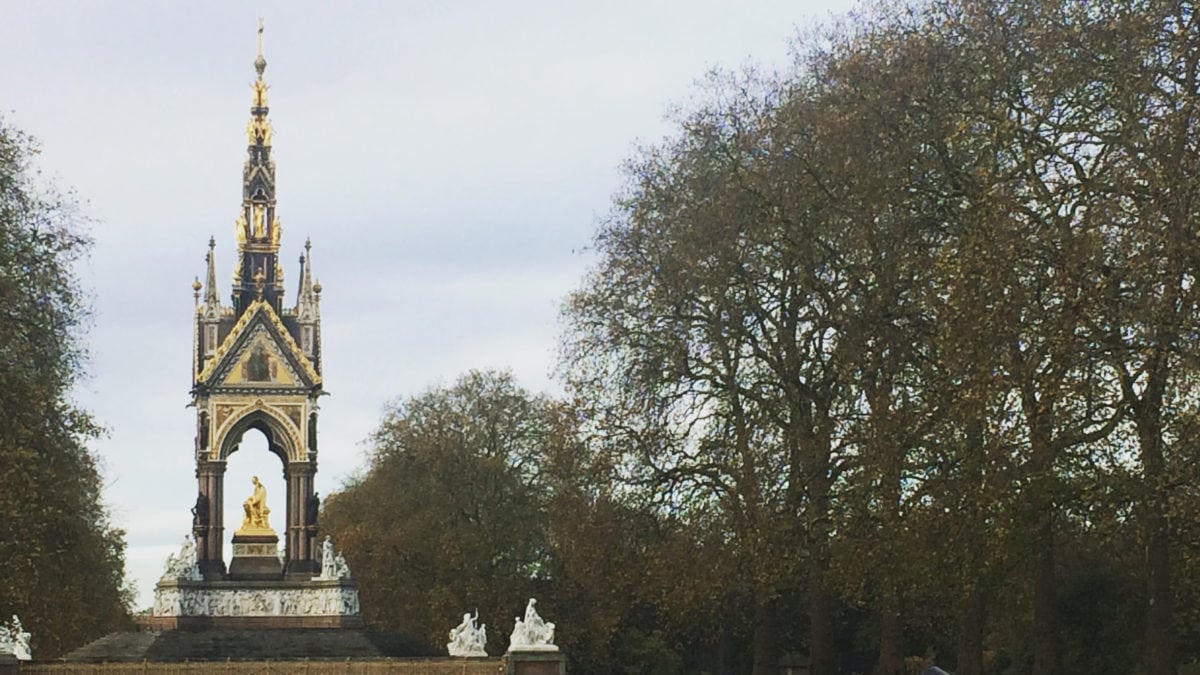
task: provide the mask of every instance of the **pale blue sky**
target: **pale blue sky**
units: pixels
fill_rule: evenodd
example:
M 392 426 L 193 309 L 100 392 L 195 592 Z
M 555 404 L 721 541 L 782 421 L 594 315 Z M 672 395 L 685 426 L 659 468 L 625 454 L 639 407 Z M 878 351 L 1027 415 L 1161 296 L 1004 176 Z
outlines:
M 94 292 L 95 320 L 90 334 L 91 372 L 78 397 L 110 431 L 96 446 L 104 464 L 105 494 L 117 524 L 128 530 L 128 570 L 138 589 L 138 607 L 147 607 L 163 562 L 189 529 L 195 489 L 192 456 L 194 420 L 189 402 L 193 276 L 203 275 L 207 240 L 214 235 L 221 296 L 227 302 L 231 275 L 258 16 L 264 18 L 288 305 L 293 299 L 304 237 L 312 237 L 314 270 L 324 287 L 322 308 L 327 398 L 323 399 L 318 491 L 327 495 L 363 463 L 362 441 L 374 428 L 387 401 L 449 382 L 470 368 L 510 368 L 529 390 L 556 392 L 553 368 L 559 302 L 579 282 L 589 262 L 583 251 L 621 181 L 619 166 L 638 143 L 654 142 L 672 130 L 666 111 L 695 93 L 694 83 L 712 66 L 786 68 L 795 31 L 850 8 L 851 0 L 710 0 L 558 2 L 37 2 L 0 0 L 0 114 L 41 141 L 40 167 L 83 200 L 96 244 L 82 275 Z M 283 514 L 281 468 L 260 439 L 249 439 L 231 461 L 225 482 L 232 505 L 249 494 L 249 475 L 262 476 L 275 514 Z

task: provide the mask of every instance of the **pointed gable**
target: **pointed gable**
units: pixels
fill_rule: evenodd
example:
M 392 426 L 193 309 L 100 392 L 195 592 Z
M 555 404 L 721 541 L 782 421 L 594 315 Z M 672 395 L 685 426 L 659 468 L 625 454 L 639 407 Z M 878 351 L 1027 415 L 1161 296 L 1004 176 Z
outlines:
M 309 388 L 320 385 L 321 378 L 269 304 L 259 299 L 253 303 L 235 324 L 197 378 L 199 383 L 206 387 L 285 388 Z

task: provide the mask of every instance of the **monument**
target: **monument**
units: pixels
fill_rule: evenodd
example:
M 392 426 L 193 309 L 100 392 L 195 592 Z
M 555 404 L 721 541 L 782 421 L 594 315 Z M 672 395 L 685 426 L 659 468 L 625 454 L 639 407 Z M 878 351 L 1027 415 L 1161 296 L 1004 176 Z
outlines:
M 280 258 L 282 227 L 276 204 L 276 181 L 262 39 L 263 29 L 260 21 L 247 139 L 247 153 L 242 176 L 242 202 L 234 220 L 237 251 L 229 306 L 220 301 L 216 273 L 215 240 L 210 238 L 205 283 L 193 283 L 195 306 L 191 403 L 196 412 L 195 463 L 198 488 L 193 510 L 192 534 L 178 555 L 171 558 L 156 589 L 150 625 L 157 630 L 190 627 L 262 628 L 335 628 L 361 625 L 357 588 L 343 559 L 332 554 L 332 543 L 316 545 L 319 500 L 313 488 L 317 468 L 319 397 L 323 395 L 320 306 L 321 285 L 313 281 L 310 242 L 301 256 L 295 304 L 285 305 L 284 273 Z M 238 528 L 232 534 L 230 564 L 225 566 L 225 469 L 230 456 L 237 451 L 244 434 L 253 429 L 266 436 L 269 451 L 279 458 L 286 492 L 286 512 L 274 515 L 266 505 L 267 485 L 256 475 L 248 486 Z
M 362 625 L 357 587 L 346 562 L 329 537 L 317 542 L 320 499 L 316 493 L 318 401 L 323 391 L 320 306 L 321 285 L 312 278 L 311 244 L 305 243 L 295 304 L 285 305 L 284 273 L 279 259 L 282 227 L 276 210 L 274 165 L 260 21 L 247 146 L 242 178 L 243 198 L 234 223 L 237 246 L 230 305 L 220 303 L 213 241 L 210 237 L 205 283 L 193 283 L 195 310 L 193 338 L 191 403 L 196 412 L 194 459 L 197 482 L 190 535 L 184 537 L 178 553 L 169 555 L 156 588 L 151 614 L 138 631 L 109 634 L 68 654 L 65 661 L 146 663 L 239 661 L 287 670 L 309 670 L 308 659 L 358 662 L 390 670 L 397 657 L 421 657 L 420 672 L 530 675 L 565 672 L 565 660 L 553 645 L 554 625 L 542 621 L 530 603 L 504 659 L 486 659 L 486 627 L 468 613 L 450 635 L 447 651 L 459 658 L 429 659 L 441 650 L 407 634 L 369 630 Z M 269 450 L 280 460 L 286 497 L 284 513 L 273 513 L 266 502 L 272 483 L 269 476 L 253 476 L 248 484 L 230 486 L 233 505 L 244 494 L 241 511 L 229 514 L 239 526 L 230 536 L 231 561 L 225 565 L 225 469 L 245 433 L 253 429 L 266 436 Z M 28 635 L 18 626 L 0 634 L 0 649 L 8 641 L 28 654 Z

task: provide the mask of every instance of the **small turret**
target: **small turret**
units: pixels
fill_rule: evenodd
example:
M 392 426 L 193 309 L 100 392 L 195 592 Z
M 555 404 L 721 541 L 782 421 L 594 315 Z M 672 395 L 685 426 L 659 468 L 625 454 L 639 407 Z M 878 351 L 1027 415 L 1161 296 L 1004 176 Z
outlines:
M 305 248 L 305 253 L 300 256 L 301 272 L 295 312 L 301 335 L 300 343 L 303 350 L 307 356 L 311 357 L 315 356 L 319 335 L 319 284 L 314 284 L 312 278 L 311 241 L 306 239 Z

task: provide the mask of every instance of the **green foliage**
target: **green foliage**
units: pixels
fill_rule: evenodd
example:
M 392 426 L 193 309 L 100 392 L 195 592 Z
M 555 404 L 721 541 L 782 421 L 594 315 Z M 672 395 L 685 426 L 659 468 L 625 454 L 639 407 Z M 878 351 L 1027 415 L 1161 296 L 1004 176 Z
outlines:
M 373 626 L 410 632 L 434 645 L 444 645 L 447 632 L 466 611 L 480 610 L 493 644 L 502 643 L 529 597 L 539 596 L 544 614 L 554 615 L 555 604 L 538 591 L 548 582 L 551 570 L 545 508 L 547 497 L 540 458 L 553 430 L 550 404 L 519 389 L 506 374 L 471 372 L 449 388 L 433 390 L 394 405 L 374 435 L 369 470 L 327 500 L 321 526 L 338 541 L 361 584 L 366 618 Z
M 71 266 L 89 247 L 70 201 L 42 188 L 30 164 L 35 148 L 27 138 L 0 120 L 0 314 L 0 420 L 0 561 L 0 616 L 19 615 L 32 636 L 36 657 L 47 659 L 127 624 L 129 595 L 123 581 L 124 533 L 112 527 L 101 501 L 101 482 L 95 458 L 85 444 L 100 432 L 93 420 L 70 401 L 70 389 L 81 372 L 82 348 L 79 339 L 86 311 Z
M 714 75 L 704 104 L 682 117 L 678 134 L 629 162 L 627 186 L 595 237 L 599 263 L 569 302 L 563 369 L 588 418 L 630 487 L 642 490 L 700 539 L 711 532 L 723 539 L 755 606 L 755 671 L 774 669 L 773 599 L 803 593 L 813 673 L 833 673 L 831 595 L 880 613 L 878 673 L 901 671 L 904 636 L 933 628 L 956 643 L 958 672 L 974 675 L 988 669 L 985 653 L 1034 674 L 1065 672 L 1067 654 L 1092 667 L 1080 599 L 1061 577 L 1093 590 L 1062 549 L 1112 546 L 1115 528 L 1137 526 L 1146 560 L 1111 573 L 1105 607 L 1145 608 L 1142 635 L 1115 631 L 1098 658 L 1116 672 L 1140 649 L 1143 670 L 1168 673 L 1172 665 L 1171 582 L 1173 526 L 1196 519 L 1181 486 L 1196 428 L 1197 227 L 1200 222 L 1200 89 L 1194 58 L 1200 36 L 1192 3 L 989 2 L 985 0 L 866 12 L 850 30 L 833 30 L 799 47 L 798 72 L 782 78 Z M 1144 598 L 1130 578 L 1146 578 Z
M 329 504 L 343 542 L 374 508 L 371 527 L 406 532 L 367 574 L 402 578 L 390 564 L 424 554 L 460 575 L 426 576 L 411 590 L 426 608 L 474 602 L 488 593 L 480 562 L 496 555 L 503 577 L 546 598 L 564 627 L 562 642 L 584 672 L 777 671 L 781 652 L 804 653 L 815 675 L 851 671 L 893 675 L 913 666 L 913 654 L 937 654 L 960 674 L 1165 672 L 1200 653 L 1196 547 L 1200 358 L 1200 68 L 1200 21 L 1191 2 L 1078 3 L 1065 0 L 937 0 L 921 6 L 869 8 L 852 23 L 797 44 L 797 70 L 784 76 L 713 73 L 697 106 L 680 114 L 677 133 L 628 161 L 626 183 L 594 238 L 598 263 L 566 305 L 562 370 L 573 397 L 570 407 L 519 394 L 513 411 L 537 420 L 532 437 L 503 426 L 517 451 L 496 453 L 476 428 L 495 410 L 480 375 L 405 405 L 384 424 L 370 473 Z M 477 501 L 513 536 L 459 541 L 454 513 L 473 512 Z M 431 637 L 454 621 L 411 608 Z M 502 489 L 463 495 L 446 474 Z M 361 550 L 382 545 L 361 535 Z

